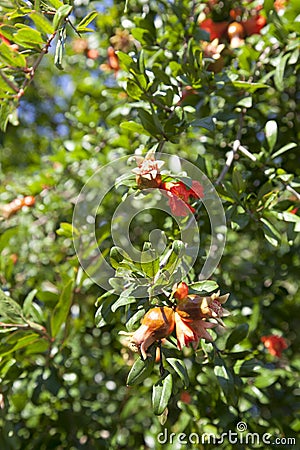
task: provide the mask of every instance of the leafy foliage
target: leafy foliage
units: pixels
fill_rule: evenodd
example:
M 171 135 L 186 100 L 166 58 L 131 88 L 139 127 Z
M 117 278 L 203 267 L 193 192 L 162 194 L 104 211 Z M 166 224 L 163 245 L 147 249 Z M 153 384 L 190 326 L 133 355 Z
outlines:
M 247 2 L 138 1 L 134 2 L 66 2 L 49 0 L 41 2 L 12 1 L 0 3 L 0 82 L 1 170 L 0 305 L 0 449 L 89 448 L 161 448 L 156 438 L 161 431 L 219 435 L 235 428 L 239 421 L 247 422 L 248 431 L 295 438 L 300 429 L 296 398 L 299 379 L 299 337 L 296 332 L 300 307 L 299 290 L 299 189 L 297 100 L 299 96 L 296 82 L 299 75 L 299 1 L 289 0 L 281 10 L 273 1 Z M 122 333 L 134 332 L 147 311 L 154 306 L 173 305 L 169 295 L 182 261 L 182 245 L 173 221 L 154 211 L 150 225 L 138 217 L 131 231 L 136 246 L 143 250 L 141 261 L 135 262 L 112 242 L 109 222 L 121 197 L 117 188 L 97 214 L 97 237 L 117 275 L 110 280 L 111 291 L 105 292 L 82 270 L 73 247 L 72 210 L 80 190 L 95 171 L 118 157 L 146 153 L 151 150 L 189 159 L 214 183 L 225 209 L 228 232 L 224 254 L 211 280 L 197 280 L 211 241 L 209 218 L 197 200 L 195 216 L 200 229 L 201 247 L 195 264 L 185 278 L 191 294 L 207 296 L 217 290 L 231 293 L 226 307 L 232 313 L 224 319 L 226 327 L 211 331 L 215 344 L 201 339 L 199 348 L 178 350 L 172 334 L 161 347 L 159 343 L 150 346 L 146 360 L 133 353 Z M 235 47 L 225 32 L 211 52 L 209 33 L 198 25 L 207 17 L 218 23 L 239 20 L 245 25 L 260 3 L 265 25 L 258 33 L 245 33 L 242 46 Z M 265 349 L 260 337 L 274 333 L 285 337 L 289 346 L 280 357 L 274 357 Z M 157 256 L 148 235 L 153 228 L 164 229 L 167 245 L 163 253 Z M 132 172 L 128 178 L 116 182 L 125 197 L 138 189 Z M 149 289 L 146 297 L 136 295 L 141 284 Z M 241 6 L 240 20 L 227 14 Z M 25 205 L 25 196 L 34 196 L 35 204 Z M 163 290 L 159 295 L 154 294 L 155 286 Z M 161 352 L 162 362 L 157 362 L 157 352 Z M 225 448 L 239 448 L 229 442 Z M 163 181 L 171 181 L 170 172 Z M 204 448 L 216 448 L 207 442 Z M 162 448 L 175 448 L 172 443 Z

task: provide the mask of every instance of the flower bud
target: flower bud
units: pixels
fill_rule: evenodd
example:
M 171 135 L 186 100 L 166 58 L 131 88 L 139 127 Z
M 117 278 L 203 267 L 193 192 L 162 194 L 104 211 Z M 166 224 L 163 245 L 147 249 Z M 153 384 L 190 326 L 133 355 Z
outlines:
M 174 313 L 173 309 L 163 306 L 165 307 L 155 307 L 151 309 L 146 313 L 141 322 L 141 325 L 132 336 L 132 343 L 135 347 L 139 349 L 144 359 L 146 359 L 147 355 L 146 351 L 154 342 L 162 339 L 168 336 L 172 333 L 175 324 Z
M 161 184 L 161 179 L 160 170 L 164 162 L 156 160 L 154 154 L 149 151 L 145 158 L 137 158 L 138 167 L 131 171 L 136 174 L 136 180 L 137 184 L 140 189 L 154 188 L 158 188 Z
M 178 300 L 182 300 L 187 297 L 188 293 L 188 287 L 186 283 L 185 282 L 181 282 L 177 285 L 176 289 L 174 293 L 174 297 Z

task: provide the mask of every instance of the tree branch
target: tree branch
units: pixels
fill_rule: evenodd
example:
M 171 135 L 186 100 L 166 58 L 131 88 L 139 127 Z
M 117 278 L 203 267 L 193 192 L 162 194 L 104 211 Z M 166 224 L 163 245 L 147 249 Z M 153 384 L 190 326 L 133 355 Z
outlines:
M 300 194 L 291 186 L 289 185 L 291 184 L 286 184 L 286 189 L 290 192 L 296 197 L 299 202 L 300 200 Z
M 18 85 L 17 87 L 11 80 L 6 77 L 6 74 L 5 76 L 1 70 L 0 71 L 0 75 L 3 80 L 4 80 L 7 85 L 11 87 L 14 91 L 18 93 L 19 91 Z
M 48 39 L 45 45 L 42 49 L 34 64 L 30 70 L 29 75 L 25 80 L 22 86 L 18 91 L 18 95 L 17 96 L 19 100 L 24 94 L 25 92 L 25 89 L 29 86 L 33 79 L 35 75 L 36 71 L 40 64 L 44 56 L 47 54 L 52 42 L 56 35 L 57 31 L 55 31 Z
M 242 129 L 244 121 L 244 115 L 246 111 L 247 110 L 243 109 L 240 116 L 239 124 L 237 132 L 235 141 L 233 142 L 233 146 L 232 150 L 228 153 L 227 159 L 225 165 L 222 170 L 216 182 L 216 185 L 218 185 L 222 182 L 230 168 L 233 162 L 235 156 L 238 150 L 240 149 L 241 145 L 240 141 L 242 134 Z M 243 146 L 243 151 L 248 151 Z M 250 156 L 254 157 L 253 155 Z
M 227 159 L 225 165 L 222 170 L 216 182 L 216 185 L 218 185 L 222 182 L 230 168 L 233 162 L 235 156 L 238 150 L 240 145 L 240 141 L 239 140 L 235 140 L 233 144 L 233 148 L 228 154 Z

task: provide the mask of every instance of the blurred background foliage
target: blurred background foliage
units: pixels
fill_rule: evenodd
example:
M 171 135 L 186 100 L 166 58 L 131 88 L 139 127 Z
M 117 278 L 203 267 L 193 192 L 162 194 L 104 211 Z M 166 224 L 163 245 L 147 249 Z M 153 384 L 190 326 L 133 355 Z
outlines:
M 300 429 L 299 400 L 300 337 L 297 333 L 300 310 L 299 283 L 299 136 L 299 12 L 299 1 L 177 1 L 86 1 L 77 0 L 62 18 L 55 37 L 29 85 L 24 69 L 12 68 L 2 54 L 0 58 L 2 78 L 0 200 L 3 209 L 0 242 L 1 323 L 0 358 L 0 449 L 63 449 L 182 448 L 179 444 L 159 444 L 156 437 L 161 431 L 221 435 L 242 420 L 248 424 L 248 431 L 295 438 Z M 71 230 L 73 206 L 82 187 L 96 169 L 123 155 L 143 154 L 158 142 L 166 153 L 181 156 L 196 164 L 214 183 L 223 202 L 228 224 L 227 244 L 221 261 L 213 276 L 222 291 L 231 293 L 227 306 L 232 315 L 226 319 L 227 330 L 217 338 L 218 348 L 224 350 L 229 332 L 244 324 L 249 324 L 249 333 L 229 351 L 225 359 L 233 378 L 225 387 L 220 385 L 214 365 L 214 347 L 205 342 L 197 353 L 185 348 L 182 357 L 188 369 L 191 384 L 185 389 L 177 379 L 166 418 L 154 416 L 151 409 L 151 386 L 159 377 L 158 367 L 141 385 L 126 387 L 127 374 L 137 356 L 124 346 L 118 332 L 124 329 L 125 320 L 119 309 L 102 328 L 95 328 L 95 301 L 103 292 L 82 272 L 73 248 Z M 57 0 L 41 2 L 0 2 L 2 36 L 17 44 L 19 52 L 27 58 L 27 68 L 33 65 L 52 32 L 41 32 L 42 44 L 33 47 L 16 35 L 16 29 L 39 28 L 30 13 L 38 8 L 53 23 L 53 15 L 63 5 Z M 216 23 L 244 23 L 259 14 L 265 19 L 265 26 L 254 33 L 244 31 L 237 36 L 242 42 L 236 47 L 227 31 L 220 33 L 211 53 L 206 50 L 211 34 L 198 23 L 211 18 L 211 31 L 216 32 Z M 263 335 L 278 334 L 286 339 L 288 347 L 279 359 L 268 353 L 260 340 Z M 7 207 L 13 199 L 33 196 L 36 202 L 8 215 Z M 114 199 L 107 205 L 100 222 L 105 235 L 115 207 Z M 92 11 L 98 12 L 88 26 L 91 30 L 77 35 L 74 29 Z M 201 243 L 209 240 L 209 222 L 200 215 Z M 25 93 L 18 97 L 2 82 L 8 79 L 19 89 L 25 84 Z M 63 56 L 56 50 L 64 24 L 67 34 Z M 225 443 L 224 449 L 252 448 L 251 446 Z M 159 226 L 161 219 L 158 212 L 152 228 Z M 216 448 L 211 443 L 196 448 Z M 199 261 L 195 267 L 195 278 L 200 268 Z

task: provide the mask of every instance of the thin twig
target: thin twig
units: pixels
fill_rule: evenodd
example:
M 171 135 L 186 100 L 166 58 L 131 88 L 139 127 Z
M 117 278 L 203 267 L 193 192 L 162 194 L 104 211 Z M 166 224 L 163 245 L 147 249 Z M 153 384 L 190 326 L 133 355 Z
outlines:
M 257 160 L 257 158 L 243 146 L 241 145 L 239 145 L 238 151 L 239 151 L 245 156 L 252 160 L 254 162 L 258 161 Z
M 5 76 L 1 70 L 0 71 L 0 75 L 3 80 L 4 80 L 7 85 L 11 87 L 14 91 L 18 93 L 19 91 L 18 85 L 17 87 L 10 79 Z
M 26 78 L 21 88 L 19 89 L 18 94 L 18 98 L 20 99 L 24 94 L 25 90 L 29 85 L 32 81 L 35 75 L 36 71 L 40 64 L 43 58 L 47 53 L 52 42 L 55 37 L 57 32 L 55 31 L 48 39 L 46 44 L 45 45 L 42 49 L 34 64 L 30 70 L 28 78 Z
M 172 109 L 160 102 L 159 100 L 154 97 L 156 96 L 152 96 L 147 93 L 146 92 L 146 96 L 149 102 L 159 107 L 169 113 L 171 113 L 173 112 Z
M 293 187 L 288 184 L 286 184 L 286 189 L 294 195 L 295 195 L 295 196 L 299 202 L 300 200 L 300 195 Z
M 81 35 L 73 24 L 69 19 L 68 16 L 65 20 L 71 27 L 80 38 L 82 37 Z
M 42 326 L 38 328 L 34 326 L 33 326 L 29 323 L 12 323 L 0 322 L 0 327 L 7 328 L 19 328 L 31 330 L 35 332 L 41 336 L 41 337 L 46 338 L 51 344 L 52 340 L 52 339 L 48 334 L 45 328 L 45 327 Z
M 10 327 L 21 328 L 29 328 L 31 327 L 27 324 L 16 324 L 10 323 L 0 322 L 0 326 L 6 328 Z
M 225 165 L 222 170 L 216 182 L 216 185 L 218 185 L 222 182 L 230 168 L 233 162 L 235 156 L 241 145 L 240 141 L 242 134 L 242 129 L 244 121 L 244 115 L 246 111 L 247 110 L 243 109 L 240 116 L 239 124 L 237 132 L 235 141 L 233 142 L 233 146 L 232 150 L 228 153 L 227 159 Z
M 228 154 L 227 159 L 225 165 L 222 170 L 216 182 L 216 185 L 218 185 L 222 182 L 230 168 L 233 162 L 235 156 L 237 152 L 240 145 L 240 141 L 239 140 L 235 140 L 233 144 L 233 148 L 232 149 Z

